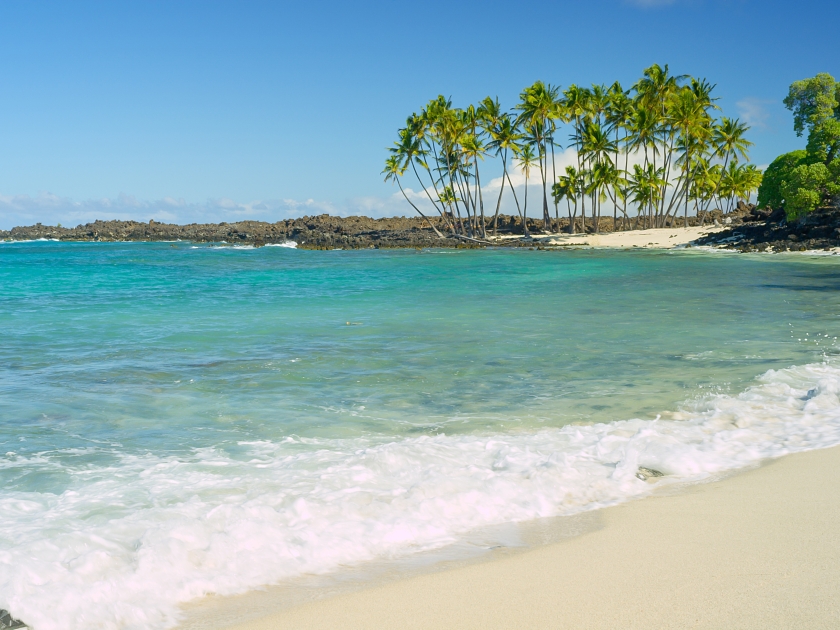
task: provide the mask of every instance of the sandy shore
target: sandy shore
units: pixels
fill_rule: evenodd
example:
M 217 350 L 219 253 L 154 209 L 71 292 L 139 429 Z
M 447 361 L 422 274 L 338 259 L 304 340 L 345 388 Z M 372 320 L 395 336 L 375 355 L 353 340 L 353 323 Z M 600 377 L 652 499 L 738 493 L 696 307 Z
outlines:
M 660 228 L 644 230 L 621 231 L 613 233 L 565 235 L 535 236 L 535 240 L 539 240 L 542 244 L 571 246 L 578 245 L 588 245 L 593 247 L 616 248 L 669 248 L 685 245 L 705 235 L 722 230 L 724 227 L 704 226 L 706 227 L 672 228 Z
M 417 577 L 305 604 L 235 627 L 239 630 L 373 628 L 609 628 L 839 628 L 840 618 L 840 447 L 789 456 L 725 479 L 647 498 L 597 512 L 602 527 L 580 536 L 501 559 Z

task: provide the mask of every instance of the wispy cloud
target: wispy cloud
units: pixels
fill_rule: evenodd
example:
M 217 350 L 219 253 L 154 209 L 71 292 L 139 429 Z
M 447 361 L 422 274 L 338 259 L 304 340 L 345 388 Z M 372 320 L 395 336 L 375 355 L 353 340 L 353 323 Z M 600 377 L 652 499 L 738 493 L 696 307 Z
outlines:
M 121 194 L 115 198 L 106 198 L 78 201 L 48 193 L 36 195 L 0 195 L 0 229 L 37 223 L 72 226 L 98 220 L 126 220 L 172 222 L 178 224 L 250 220 L 275 221 L 309 215 L 327 214 L 346 216 L 363 214 L 369 216 L 388 216 L 406 213 L 405 202 L 395 197 L 387 198 L 365 197 L 348 199 L 341 203 L 311 199 L 300 200 L 292 199 L 259 200 L 242 202 L 227 198 L 211 199 L 203 203 L 192 203 L 179 198 L 167 197 L 152 201 L 141 200 L 131 195 Z
M 757 129 L 766 129 L 771 116 L 766 106 L 773 104 L 774 101 L 748 97 L 737 101 L 736 106 L 738 108 L 740 117 L 750 126 Z

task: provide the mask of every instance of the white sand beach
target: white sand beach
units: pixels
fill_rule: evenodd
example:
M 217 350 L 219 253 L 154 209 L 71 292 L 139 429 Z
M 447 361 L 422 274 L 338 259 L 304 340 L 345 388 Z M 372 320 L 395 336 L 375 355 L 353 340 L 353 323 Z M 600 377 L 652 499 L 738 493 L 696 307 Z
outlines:
M 497 560 L 424 575 L 310 603 L 234 627 L 238 630 L 310 629 L 455 628 L 606 628 L 758 628 L 840 628 L 840 447 L 791 455 L 724 479 L 671 491 L 597 512 L 603 527 L 568 540 Z
M 726 229 L 722 226 L 713 226 L 689 227 L 657 228 L 641 230 L 633 230 L 613 232 L 605 232 L 597 234 L 555 234 L 549 235 L 533 234 L 534 244 L 561 246 L 586 246 L 602 248 L 671 248 L 686 245 L 703 236 Z M 521 238 L 521 235 L 500 237 L 500 239 Z

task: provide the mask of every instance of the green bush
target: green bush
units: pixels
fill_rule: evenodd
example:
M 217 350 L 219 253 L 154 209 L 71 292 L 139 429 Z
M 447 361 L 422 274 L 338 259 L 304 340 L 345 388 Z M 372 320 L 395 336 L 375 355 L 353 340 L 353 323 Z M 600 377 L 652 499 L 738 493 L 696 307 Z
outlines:
M 835 159 L 827 167 L 824 163 L 801 164 L 792 170 L 782 183 L 781 188 L 785 211 L 788 220 L 793 220 L 799 218 L 816 209 L 819 205 L 840 193 L 840 159 Z
M 764 172 L 762 181 L 758 191 L 757 207 L 778 209 L 783 206 L 784 198 L 781 191 L 781 186 L 785 179 L 789 178 L 794 169 L 805 162 L 807 158 L 807 152 L 803 150 L 797 150 L 777 157 Z

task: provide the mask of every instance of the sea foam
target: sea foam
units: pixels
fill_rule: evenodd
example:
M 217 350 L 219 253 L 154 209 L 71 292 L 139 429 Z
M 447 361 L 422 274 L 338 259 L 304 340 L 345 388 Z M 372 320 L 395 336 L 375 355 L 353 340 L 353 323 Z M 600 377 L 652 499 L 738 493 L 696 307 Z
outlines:
M 477 527 L 591 510 L 642 496 L 663 483 L 697 480 L 784 454 L 840 444 L 840 368 L 822 362 L 765 373 L 754 386 L 736 396 L 721 395 L 685 406 L 665 420 L 628 420 L 527 432 L 368 439 L 315 440 L 291 437 L 279 442 L 244 442 L 239 445 L 248 455 L 234 459 L 216 448 L 196 449 L 190 458 L 117 453 L 112 466 L 81 465 L 69 471 L 55 452 L 25 458 L 11 452 L 0 459 L 1 467 L 25 467 L 44 473 L 70 473 L 74 481 L 63 494 L 4 493 L 0 505 L 0 605 L 39 630 L 168 628 L 178 623 L 180 603 L 209 593 L 232 594 L 302 574 L 329 572 L 342 566 L 445 546 Z M 653 485 L 635 475 L 641 466 L 665 473 Z

